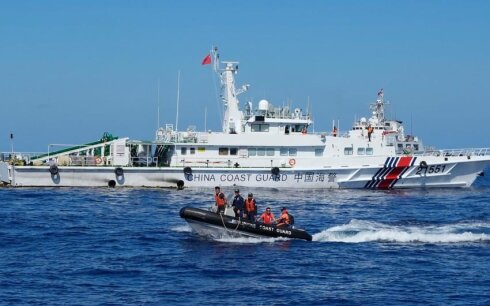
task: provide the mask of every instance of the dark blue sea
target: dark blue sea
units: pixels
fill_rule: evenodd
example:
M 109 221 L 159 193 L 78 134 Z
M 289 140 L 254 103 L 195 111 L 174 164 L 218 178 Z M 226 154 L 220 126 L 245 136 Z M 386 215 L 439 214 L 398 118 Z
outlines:
M 0 304 L 73 305 L 318 305 L 490 305 L 490 178 L 482 177 L 470 189 L 451 189 L 387 191 L 354 190 L 281 191 L 269 189 L 242 190 L 242 194 L 254 191 L 260 210 L 270 205 L 277 215 L 281 206 L 287 206 L 295 217 L 296 225 L 307 229 L 313 236 L 313 242 L 279 239 L 225 238 L 212 240 L 196 236 L 179 216 L 180 208 L 187 205 L 205 208 L 212 204 L 213 190 L 187 190 L 116 188 L 0 188 Z

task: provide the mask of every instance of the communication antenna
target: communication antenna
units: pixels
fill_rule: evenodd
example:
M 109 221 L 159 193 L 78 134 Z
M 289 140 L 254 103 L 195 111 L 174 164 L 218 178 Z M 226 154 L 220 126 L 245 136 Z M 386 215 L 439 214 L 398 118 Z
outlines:
M 158 79 L 157 96 L 157 130 L 160 126 L 160 78 Z
M 207 107 L 205 107 L 204 114 L 204 130 L 206 133 L 207 129 Z
M 12 159 L 13 157 L 14 151 L 14 147 L 13 140 L 14 136 L 12 132 L 11 131 L 10 136 L 11 149 L 12 155 Z
M 180 69 L 178 72 L 177 92 L 177 96 L 176 119 L 175 130 L 176 132 L 178 131 L 178 127 L 179 111 L 180 93 Z
M 414 136 L 412 135 L 414 135 L 413 132 L 413 122 L 412 117 L 413 113 L 411 111 L 410 116 L 410 135 Z
M 310 98 L 308 95 L 307 100 L 307 104 L 306 113 L 308 117 L 310 112 L 309 110 L 310 102 Z

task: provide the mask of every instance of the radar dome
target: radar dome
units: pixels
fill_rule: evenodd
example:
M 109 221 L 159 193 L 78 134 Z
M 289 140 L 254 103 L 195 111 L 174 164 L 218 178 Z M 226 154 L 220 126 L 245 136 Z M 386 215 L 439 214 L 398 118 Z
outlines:
M 260 100 L 258 105 L 258 109 L 262 111 L 267 111 L 269 107 L 269 102 L 267 100 L 263 99 L 261 100 Z

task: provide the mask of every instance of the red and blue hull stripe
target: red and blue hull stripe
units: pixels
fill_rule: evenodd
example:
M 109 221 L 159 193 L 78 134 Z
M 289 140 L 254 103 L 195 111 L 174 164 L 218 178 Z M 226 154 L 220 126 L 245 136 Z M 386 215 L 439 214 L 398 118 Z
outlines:
M 383 167 L 378 170 L 371 180 L 366 183 L 365 188 L 374 189 L 388 189 L 393 188 L 398 180 L 402 178 L 404 173 L 412 166 L 415 164 L 416 157 L 404 156 L 402 157 L 391 157 L 387 158 Z

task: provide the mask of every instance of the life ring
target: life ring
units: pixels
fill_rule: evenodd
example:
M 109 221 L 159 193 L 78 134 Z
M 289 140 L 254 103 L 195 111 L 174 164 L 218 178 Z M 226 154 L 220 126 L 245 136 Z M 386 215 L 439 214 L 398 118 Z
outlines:
M 97 164 L 98 165 L 102 163 L 102 158 L 98 156 L 95 158 L 96 165 Z
M 295 159 L 289 159 L 289 164 L 290 166 L 294 166 L 296 163 Z

